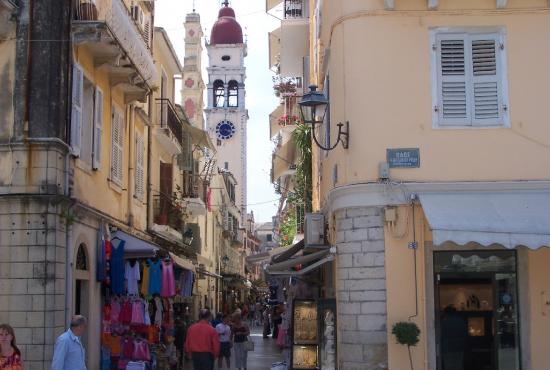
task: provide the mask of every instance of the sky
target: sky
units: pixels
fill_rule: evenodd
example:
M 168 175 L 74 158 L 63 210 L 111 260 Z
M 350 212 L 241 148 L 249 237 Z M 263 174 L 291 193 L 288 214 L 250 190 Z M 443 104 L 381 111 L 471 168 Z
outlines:
M 248 164 L 248 212 L 253 211 L 256 222 L 268 222 L 277 213 L 278 198 L 270 181 L 271 155 L 273 146 L 269 137 L 269 114 L 277 107 L 278 99 L 274 96 L 272 78 L 274 74 L 269 70 L 268 53 L 268 33 L 279 26 L 280 21 L 272 16 L 265 13 L 265 0 L 232 0 L 229 5 L 235 10 L 237 19 L 243 29 L 248 41 L 248 54 L 245 63 L 247 73 L 246 88 L 246 104 L 249 112 L 247 150 Z M 163 27 L 167 32 L 182 64 L 184 55 L 184 23 L 186 14 L 192 12 L 194 3 L 196 11 L 201 17 L 201 22 L 205 36 L 209 37 L 211 28 L 217 18 L 218 11 L 223 0 L 155 0 L 155 26 Z M 205 49 L 203 56 L 203 79 L 207 84 L 206 68 L 208 61 Z

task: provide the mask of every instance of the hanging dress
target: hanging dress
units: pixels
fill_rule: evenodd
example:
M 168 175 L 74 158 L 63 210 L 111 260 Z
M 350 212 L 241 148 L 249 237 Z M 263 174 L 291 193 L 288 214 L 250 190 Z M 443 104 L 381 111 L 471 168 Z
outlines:
M 141 286 L 141 290 L 140 290 L 142 295 L 145 296 L 149 295 L 149 271 L 150 267 L 149 267 L 148 263 L 144 263 L 143 266 L 143 270 Z
M 161 297 L 171 297 L 175 296 L 175 279 L 173 266 L 173 262 L 170 260 L 166 261 L 162 261 L 162 278 Z
M 161 261 L 152 262 L 151 260 L 148 260 L 149 266 L 150 266 L 149 271 L 149 294 L 152 295 L 156 294 L 160 294 L 161 290 Z
M 134 261 L 133 265 L 128 261 L 125 265 L 125 278 L 127 282 L 127 291 L 129 295 L 138 295 L 138 281 L 140 278 L 140 268 L 138 263 Z
M 111 288 L 113 294 L 125 294 L 125 288 L 124 284 L 125 280 L 124 251 L 125 241 L 120 240 L 117 246 L 112 243 L 111 264 L 110 269 L 111 281 Z

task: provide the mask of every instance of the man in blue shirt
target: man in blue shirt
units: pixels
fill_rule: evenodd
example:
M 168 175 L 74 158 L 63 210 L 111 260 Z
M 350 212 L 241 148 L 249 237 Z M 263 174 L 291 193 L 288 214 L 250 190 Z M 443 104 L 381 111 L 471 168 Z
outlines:
M 84 316 L 76 315 L 71 319 L 70 329 L 59 336 L 56 341 L 52 363 L 52 370 L 86 370 L 85 357 L 85 351 L 80 339 L 86 330 L 87 324 L 87 320 Z

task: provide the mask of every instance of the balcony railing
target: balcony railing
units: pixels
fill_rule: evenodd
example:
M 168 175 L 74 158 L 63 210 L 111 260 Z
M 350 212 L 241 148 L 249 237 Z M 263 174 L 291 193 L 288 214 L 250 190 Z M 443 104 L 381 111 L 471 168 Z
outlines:
M 158 194 L 153 196 L 154 223 L 158 225 L 168 226 L 176 231 L 181 232 L 183 225 L 183 208 L 179 205 L 175 204 L 174 200 L 170 197 L 166 195 L 162 194 Z
M 105 23 L 118 43 L 130 59 L 145 82 L 150 86 L 156 85 L 156 71 L 150 49 L 150 34 L 152 30 L 152 24 L 151 20 L 147 20 L 144 26 L 137 26 L 135 17 L 121 0 L 97 0 L 93 2 L 82 0 L 77 0 L 77 5 L 75 13 L 76 22 L 81 25 L 88 24 L 92 27 L 98 23 Z M 79 37 L 85 36 L 85 32 L 80 32 Z M 98 37 L 98 42 L 102 39 Z
M 183 123 L 179 117 L 173 105 L 169 99 L 161 98 L 156 100 L 159 120 L 160 120 L 159 124 L 161 128 L 168 128 L 180 144 L 183 138 Z
M 287 19 L 292 19 L 303 18 L 308 15 L 303 13 L 305 13 L 305 11 L 304 0 L 285 0 L 284 3 L 284 18 Z
M 222 261 L 222 273 L 226 274 L 243 275 L 244 271 L 244 258 L 240 252 L 232 248 L 222 247 L 222 254 L 223 252 L 222 258 L 226 256 L 225 262 Z
M 187 173 L 183 175 L 183 185 L 182 190 L 183 194 L 183 198 L 197 198 L 201 199 L 205 204 L 207 200 L 207 187 L 206 182 L 202 180 L 198 174 L 191 173 Z

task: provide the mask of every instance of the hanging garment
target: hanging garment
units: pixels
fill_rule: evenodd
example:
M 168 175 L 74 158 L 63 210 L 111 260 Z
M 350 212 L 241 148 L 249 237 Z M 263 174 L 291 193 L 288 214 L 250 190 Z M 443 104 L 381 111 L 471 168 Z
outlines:
M 191 271 L 185 271 L 185 280 L 183 288 L 182 295 L 185 297 L 192 297 L 193 286 L 194 280 L 194 273 Z
M 140 272 L 139 263 L 134 261 L 133 266 L 130 262 L 126 262 L 125 269 L 125 278 L 127 282 L 127 291 L 129 295 L 138 295 L 138 282 L 140 278 Z
M 124 294 L 125 290 L 124 285 L 125 278 L 124 277 L 125 270 L 124 263 L 124 251 L 125 241 L 120 240 L 117 246 L 112 245 L 111 271 L 111 288 L 113 294 Z
M 119 317 L 120 322 L 124 324 L 129 324 L 131 323 L 132 315 L 132 305 L 130 301 L 129 300 L 125 300 L 122 304 L 121 311 Z
M 141 294 L 146 297 L 149 293 L 149 270 L 150 268 L 146 261 L 144 264 L 143 262 L 143 274 L 141 284 Z
M 130 361 L 126 366 L 126 370 L 146 370 L 146 366 L 144 362 Z
M 140 325 L 145 323 L 144 304 L 142 300 L 141 299 L 137 299 L 132 302 L 132 311 L 131 324 L 138 325 Z
M 124 358 L 131 359 L 134 353 L 135 348 L 134 344 L 134 340 L 130 338 L 124 338 L 122 341 L 122 353 L 124 357 Z
M 151 320 L 149 310 L 149 305 L 147 301 L 144 301 L 144 324 L 148 326 L 151 325 Z
M 150 356 L 149 347 L 147 342 L 143 340 L 135 340 L 134 343 L 134 348 L 133 359 L 137 360 L 148 361 L 150 360 Z
M 149 271 L 149 294 L 152 295 L 156 294 L 160 294 L 161 290 L 161 262 L 159 261 L 154 262 L 150 260 L 147 260 L 150 266 Z
M 111 359 L 110 361 L 111 355 L 111 353 L 109 349 L 103 346 L 101 348 L 101 370 L 110 370 L 111 364 Z
M 163 307 L 162 303 L 161 298 L 157 296 L 154 300 L 155 302 L 155 319 L 154 321 L 155 325 L 159 326 L 159 328 L 162 324 L 162 319 Z
M 120 319 L 121 305 L 119 301 L 115 299 L 112 299 L 110 305 L 110 320 L 112 324 L 118 323 Z
M 162 261 L 162 276 L 161 297 L 171 297 L 175 296 L 175 279 L 174 275 L 173 262 L 170 260 L 166 261 Z

